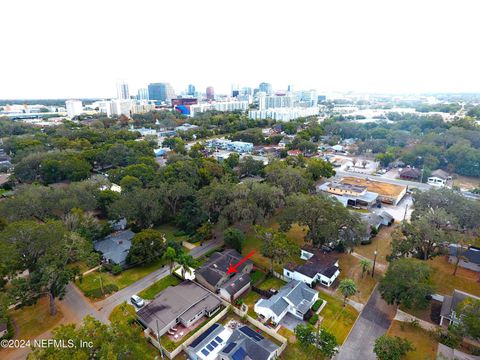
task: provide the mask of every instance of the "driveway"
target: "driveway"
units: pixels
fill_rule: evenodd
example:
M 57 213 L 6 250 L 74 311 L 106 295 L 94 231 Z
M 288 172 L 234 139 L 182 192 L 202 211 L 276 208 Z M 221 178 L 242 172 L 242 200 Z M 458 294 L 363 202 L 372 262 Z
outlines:
M 295 327 L 300 324 L 304 324 L 306 323 L 302 320 L 289 313 L 287 313 L 281 321 L 280 324 L 281 325 L 290 330 L 293 332 L 294 332 Z
M 373 352 L 373 348 L 376 338 L 386 333 L 391 324 L 396 312 L 396 307 L 388 305 L 381 297 L 376 287 L 373 293 L 356 322 L 344 344 L 341 347 L 339 352 L 334 359 L 339 360 L 376 360 L 376 356 Z

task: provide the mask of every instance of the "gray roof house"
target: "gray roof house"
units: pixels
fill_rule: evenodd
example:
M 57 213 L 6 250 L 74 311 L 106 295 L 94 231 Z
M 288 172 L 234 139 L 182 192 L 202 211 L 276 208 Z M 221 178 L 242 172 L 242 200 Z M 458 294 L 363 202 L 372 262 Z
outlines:
M 104 259 L 109 262 L 120 265 L 125 265 L 127 256 L 131 245 L 131 241 L 135 234 L 135 233 L 130 230 L 126 230 L 113 233 L 101 240 L 94 242 L 94 246 L 95 250 L 102 253 Z
M 270 360 L 276 358 L 279 346 L 261 335 L 247 326 L 242 326 L 233 330 L 226 328 L 220 324 L 214 324 L 186 348 L 186 352 L 190 359 L 196 360 L 211 359 L 234 360 Z
M 440 315 L 440 325 L 444 325 L 444 321 L 447 325 L 454 324 L 458 324 L 461 320 L 461 318 L 457 317 L 457 306 L 464 301 L 468 299 L 473 300 L 480 300 L 480 298 L 471 294 L 455 289 L 453 292 L 452 296 L 447 296 L 449 295 L 444 296 L 443 302 Z
M 220 308 L 221 300 L 215 295 L 201 286 L 191 281 L 187 280 L 178 285 L 169 287 L 159 293 L 152 301 L 137 312 L 137 316 L 140 322 L 153 333 L 156 335 L 158 322 L 160 336 L 167 332 L 171 328 L 179 324 L 188 327 L 205 316 L 210 317 Z
M 460 245 L 454 244 L 449 244 L 449 262 L 454 263 L 457 261 L 457 254 L 460 252 L 461 258 L 458 264 L 458 266 L 477 272 L 480 272 L 480 247 L 471 246 L 467 249 L 463 247 L 463 253 L 459 250 L 462 249 Z
M 253 267 L 253 263 L 248 259 L 237 268 L 238 272 L 233 274 L 228 274 L 229 264 L 236 264 L 242 259 L 242 255 L 233 249 L 224 250 L 226 251 L 213 253 L 208 262 L 204 264 L 195 271 L 196 281 L 211 291 L 220 294 L 221 297 L 228 301 L 232 301 L 239 297 L 244 292 L 250 288 L 250 273 Z
M 318 298 L 318 293 L 303 282 L 296 280 L 292 280 L 278 291 L 279 292 L 268 299 L 260 299 L 254 306 L 254 311 L 259 315 L 275 324 L 279 323 L 287 313 L 291 313 L 294 316 L 303 320 L 304 316 L 310 309 L 313 304 Z

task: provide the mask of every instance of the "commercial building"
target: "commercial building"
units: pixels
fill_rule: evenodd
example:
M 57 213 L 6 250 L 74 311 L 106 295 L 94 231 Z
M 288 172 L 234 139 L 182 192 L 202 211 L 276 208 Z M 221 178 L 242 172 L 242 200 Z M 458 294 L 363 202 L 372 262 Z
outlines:
M 174 90 L 170 83 L 152 83 L 148 85 L 148 92 L 149 100 L 154 100 L 162 102 L 169 101 L 174 98 L 176 97 L 175 94 Z
M 207 100 L 209 100 L 211 101 L 215 99 L 214 88 L 215 87 L 209 86 L 206 89 L 206 96 Z
M 196 113 L 200 113 L 208 111 L 246 111 L 249 106 L 249 101 L 226 101 L 224 102 L 200 103 L 201 104 L 190 105 L 190 117 L 194 117 Z
M 240 153 L 250 152 L 253 151 L 253 143 L 247 142 L 237 141 L 233 141 L 225 139 L 214 139 L 206 141 L 206 145 L 211 148 L 237 152 Z
M 187 90 L 187 94 L 190 96 L 194 96 L 196 92 L 195 86 L 193 84 L 189 84 Z
M 366 208 L 371 208 L 377 204 L 378 194 L 373 192 L 368 191 L 366 186 L 355 185 L 343 183 L 333 181 L 331 182 L 327 182 L 318 186 L 317 187 L 317 191 L 321 191 L 329 194 L 333 196 L 339 200 L 345 206 L 359 207 Z
M 83 110 L 82 101 L 78 100 L 68 100 L 64 103 L 66 104 L 66 109 L 68 117 L 71 118 L 82 114 Z
M 131 110 L 133 102 L 130 100 L 122 100 L 116 99 L 118 100 L 112 100 L 106 103 L 106 110 L 107 116 L 118 116 L 122 115 L 129 116 L 131 115 Z
M 297 107 L 291 108 L 274 108 L 266 110 L 252 110 L 248 112 L 248 117 L 255 120 L 264 119 L 273 119 L 277 121 L 287 122 L 293 120 L 304 117 L 315 116 L 319 115 L 319 109 L 316 107 L 303 108 Z
M 298 318 L 303 320 L 305 316 L 318 298 L 318 293 L 302 281 L 292 280 L 281 288 L 276 294 L 267 299 L 260 299 L 254 306 L 254 311 L 264 319 L 273 323 L 278 325 L 288 312 L 289 313 Z
M 191 107 L 192 105 L 196 105 L 199 101 L 195 98 L 176 98 L 171 100 L 173 108 L 178 111 L 184 115 L 188 115 L 187 116 L 191 114 Z
M 378 181 L 367 178 L 348 177 L 344 177 L 339 181 L 340 183 L 354 185 L 366 187 L 368 191 L 374 193 L 378 194 L 378 199 L 382 202 L 388 204 L 396 205 L 402 200 L 405 195 L 407 190 L 407 186 Z
M 316 283 L 320 283 L 327 287 L 331 286 L 340 274 L 338 259 L 335 255 L 328 253 L 323 253 L 320 249 L 310 246 L 304 246 L 301 250 L 300 258 L 307 261 L 303 265 L 298 265 L 291 263 L 286 266 L 283 271 L 283 275 L 293 280 L 301 281 L 314 288 Z
M 201 286 L 189 280 L 187 280 L 177 285 L 169 287 L 159 293 L 152 301 L 137 312 L 137 316 L 140 322 L 152 333 L 157 335 L 157 325 L 158 327 L 158 336 L 161 336 L 171 329 L 178 325 L 188 328 L 203 317 L 210 317 L 220 309 L 221 304 L 221 300 L 215 295 Z
M 130 99 L 129 89 L 128 84 L 124 81 L 119 81 L 117 84 L 117 99 L 125 100 Z
M 269 95 L 261 91 L 258 95 L 259 110 L 265 110 L 275 108 L 290 108 L 294 107 L 297 103 L 297 99 L 296 99 L 295 95 L 291 94 L 277 95 Z
M 155 105 L 151 103 L 143 101 L 141 102 L 133 102 L 130 110 L 131 114 L 140 114 L 155 110 Z

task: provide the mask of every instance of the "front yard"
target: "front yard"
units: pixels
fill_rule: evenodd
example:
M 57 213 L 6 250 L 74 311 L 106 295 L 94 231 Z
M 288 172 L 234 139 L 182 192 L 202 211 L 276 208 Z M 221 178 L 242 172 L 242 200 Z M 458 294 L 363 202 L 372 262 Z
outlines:
M 115 292 L 128 286 L 154 271 L 165 265 L 163 260 L 158 260 L 149 265 L 137 267 L 125 270 L 116 276 L 108 272 L 95 271 L 86 275 L 81 279 L 77 279 L 75 283 L 87 297 L 94 299 L 98 299 L 109 293 Z M 103 288 L 103 294 L 102 291 L 102 286 Z
M 365 273 L 362 277 L 362 270 L 360 266 L 360 260 L 352 255 L 343 253 L 345 254 L 339 254 L 339 263 L 341 272 L 339 277 L 333 286 L 337 288 L 339 283 L 342 279 L 349 278 L 354 280 L 357 286 L 358 292 L 349 299 L 365 304 L 366 303 L 376 284 L 380 277 L 380 272 L 376 269 L 374 278 L 371 277 L 371 273 Z
M 43 297 L 38 300 L 36 304 L 29 306 L 25 306 L 16 310 L 10 310 L 8 313 L 14 323 L 15 333 L 14 339 L 32 339 L 57 325 L 62 320 L 63 315 L 59 307 L 57 305 L 57 314 L 53 318 L 50 314 L 49 303 L 48 297 Z
M 403 358 L 409 360 L 415 360 L 436 359 L 438 343 L 431 334 L 419 327 L 415 327 L 408 323 L 401 322 L 394 320 L 388 332 L 388 335 L 395 336 L 409 340 L 415 348 L 415 351 L 410 352 Z
M 147 288 L 140 292 L 138 295 L 139 296 L 144 299 L 151 300 L 160 292 L 170 286 L 174 286 L 180 283 L 181 281 L 180 279 L 175 276 L 171 275 L 168 275 L 168 276 L 155 282 Z
M 434 284 L 435 284 L 437 293 L 444 295 L 451 295 L 454 289 L 457 289 L 480 297 L 480 285 L 478 281 L 480 277 L 480 274 L 474 272 L 463 268 L 459 267 L 455 276 L 452 275 L 454 270 L 454 265 L 449 263 L 445 256 L 439 256 L 427 262 L 434 271 L 432 275 Z
M 374 251 L 377 250 L 378 251 L 377 258 L 377 262 L 383 264 L 388 264 L 386 257 L 391 254 L 391 235 L 398 225 L 395 224 L 389 227 L 382 227 L 379 232 L 372 240 L 371 244 L 361 245 L 355 247 L 354 251 L 359 254 L 373 261 L 374 257 Z

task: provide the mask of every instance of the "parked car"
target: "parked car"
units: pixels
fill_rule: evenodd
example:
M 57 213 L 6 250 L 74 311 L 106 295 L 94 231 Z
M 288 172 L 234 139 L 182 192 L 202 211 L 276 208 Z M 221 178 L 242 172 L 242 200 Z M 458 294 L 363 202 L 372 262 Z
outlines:
M 130 300 L 132 304 L 139 308 L 143 307 L 145 304 L 144 300 L 138 296 L 137 295 L 133 295 Z

